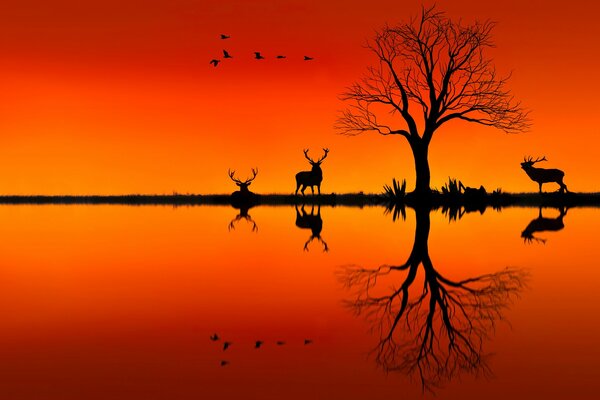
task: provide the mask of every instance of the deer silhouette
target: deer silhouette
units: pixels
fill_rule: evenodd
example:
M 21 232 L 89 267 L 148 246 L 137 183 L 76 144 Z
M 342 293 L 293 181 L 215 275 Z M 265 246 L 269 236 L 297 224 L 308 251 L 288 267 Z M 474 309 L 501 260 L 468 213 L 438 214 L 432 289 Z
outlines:
M 529 178 L 538 183 L 539 187 L 539 193 L 542 193 L 542 187 L 543 183 L 556 182 L 560 187 L 560 193 L 568 192 L 567 186 L 563 183 L 563 178 L 565 174 L 562 170 L 556 169 L 551 169 L 537 168 L 533 166 L 536 162 L 547 161 L 544 155 L 543 157 L 535 160 L 531 157 L 524 158 L 524 160 L 521 164 L 521 168 L 525 171 Z
M 318 194 L 320 195 L 320 186 L 323 179 L 323 174 L 320 165 L 328 155 L 329 149 L 324 148 L 324 154 L 321 158 L 316 161 L 312 159 L 308 156 L 308 149 L 304 149 L 304 157 L 308 160 L 312 167 L 311 171 L 302 171 L 296 174 L 295 178 L 297 186 L 296 188 L 295 195 L 298 195 L 298 191 L 302 186 L 301 192 L 304 196 L 304 192 L 307 187 L 310 187 L 313 195 L 314 195 L 314 186 L 316 186 L 318 190 Z
M 249 202 L 255 199 L 257 195 L 252 192 L 248 188 L 252 182 L 256 177 L 258 173 L 258 169 L 253 167 L 252 172 L 252 177 L 245 179 L 247 180 L 242 181 L 239 179 L 235 178 L 235 170 L 228 169 L 228 174 L 230 178 L 239 188 L 239 190 L 232 193 L 231 196 L 231 200 L 234 202 Z
M 538 242 L 545 243 L 546 239 L 539 238 L 534 236 L 534 233 L 546 231 L 558 231 L 564 228 L 563 218 L 567 213 L 567 209 L 560 208 L 560 215 L 556 218 L 545 218 L 542 214 L 542 207 L 540 207 L 538 217 L 532 220 L 522 232 L 521 236 L 526 243 L 530 243 L 534 240 Z
M 308 252 L 308 247 L 311 242 L 316 238 L 323 246 L 323 251 L 326 252 L 329 250 L 326 242 L 322 239 L 320 235 L 322 230 L 323 223 L 320 212 L 320 204 L 317 209 L 317 213 L 315 216 L 314 209 L 314 204 L 311 208 L 311 213 L 309 214 L 305 211 L 304 204 L 299 211 L 297 204 L 295 208 L 296 212 L 296 226 L 302 229 L 310 229 L 312 233 L 310 237 L 306 242 L 304 246 L 304 250 Z

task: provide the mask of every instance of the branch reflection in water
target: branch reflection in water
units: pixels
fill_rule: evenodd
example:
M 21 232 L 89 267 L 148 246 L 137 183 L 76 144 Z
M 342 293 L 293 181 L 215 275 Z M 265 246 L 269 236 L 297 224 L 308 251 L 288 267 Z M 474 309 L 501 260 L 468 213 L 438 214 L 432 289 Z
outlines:
M 356 313 L 366 317 L 374 333 L 379 334 L 379 341 L 374 351 L 376 362 L 386 371 L 398 372 L 419 380 L 424 391 L 434 391 L 461 374 L 486 375 L 491 373 L 484 347 L 485 343 L 494 333 L 496 322 L 503 319 L 503 314 L 526 286 L 529 275 L 525 269 L 507 268 L 500 271 L 461 279 L 450 278 L 447 273 L 435 268 L 429 255 L 428 242 L 430 227 L 430 208 L 416 207 L 416 226 L 413 248 L 406 261 L 400 265 L 385 265 L 372 269 L 355 266 L 342 267 L 338 272 L 340 281 L 353 293 L 353 299 L 344 303 Z

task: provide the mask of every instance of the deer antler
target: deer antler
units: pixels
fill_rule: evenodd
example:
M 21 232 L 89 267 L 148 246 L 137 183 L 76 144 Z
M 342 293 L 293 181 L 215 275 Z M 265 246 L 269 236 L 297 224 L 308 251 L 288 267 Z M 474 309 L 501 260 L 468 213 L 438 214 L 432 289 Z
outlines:
M 314 159 L 313 161 L 308 155 L 309 149 L 305 149 L 303 150 L 305 158 L 311 163 L 314 163 Z
M 536 163 L 542 161 L 547 161 L 546 157 L 544 156 L 541 158 L 539 158 L 531 162 Z
M 243 183 L 238 179 L 234 177 L 235 173 L 235 170 L 228 169 L 228 174 L 231 180 L 232 179 L 235 183 L 239 184 Z
M 258 168 L 252 168 L 252 177 L 247 179 L 246 180 L 244 183 L 248 183 L 247 184 L 253 181 L 256 177 L 258 173 Z
M 229 176 L 235 183 L 240 184 L 248 184 L 252 182 L 256 177 L 258 173 L 258 168 L 252 168 L 252 177 L 248 178 L 244 181 L 243 182 L 240 180 L 234 177 L 235 173 L 235 170 L 228 169 L 228 174 Z
M 323 148 L 324 152 L 323 158 L 322 156 L 317 162 L 318 163 L 322 162 L 327 156 L 329 151 L 329 149 L 327 148 Z
M 322 162 L 327 156 L 329 151 L 329 149 L 325 148 L 323 148 L 324 152 L 324 155 L 316 161 L 309 157 L 308 154 L 309 149 L 304 149 L 304 153 L 306 159 L 307 158 L 311 164 L 318 164 Z

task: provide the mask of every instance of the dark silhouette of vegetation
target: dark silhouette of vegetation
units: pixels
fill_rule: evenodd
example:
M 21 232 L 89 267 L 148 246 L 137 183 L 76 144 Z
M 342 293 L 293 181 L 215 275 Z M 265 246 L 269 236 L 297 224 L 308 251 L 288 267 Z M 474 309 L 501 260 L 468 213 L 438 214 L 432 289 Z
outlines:
M 402 184 L 400 184 L 394 177 L 392 181 L 392 186 L 384 185 L 384 191 L 381 196 L 388 202 L 396 202 L 405 200 L 406 192 L 406 180 L 402 180 Z
M 304 203 L 299 211 L 298 205 L 295 206 L 296 214 L 296 221 L 295 223 L 298 228 L 311 230 L 311 235 L 304 245 L 304 250 L 309 251 L 309 244 L 315 239 L 322 244 L 324 253 L 329 250 L 327 243 L 321 238 L 321 233 L 323 226 L 323 221 L 321 215 L 320 205 L 317 206 L 317 212 L 315 215 L 314 204 L 311 208 L 310 214 L 306 213 Z
M 435 267 L 429 255 L 428 242 L 430 227 L 430 209 L 423 207 L 415 207 L 416 225 L 413 247 L 408 259 L 401 265 L 385 265 L 372 269 L 355 266 L 344 267 L 339 272 L 339 277 L 345 286 L 354 292 L 355 297 L 345 303 L 357 314 L 365 316 L 379 339 L 374 351 L 376 362 L 387 372 L 399 372 L 418 379 L 424 391 L 433 391 L 463 373 L 484 375 L 490 372 L 487 355 L 484 350 L 484 344 L 492 337 L 497 322 L 503 318 L 504 312 L 525 287 L 528 275 L 525 270 L 508 268 L 497 272 L 459 279 L 451 278 Z
M 306 188 L 310 186 L 313 196 L 314 194 L 314 186 L 316 186 L 318 190 L 318 194 L 321 195 L 320 187 L 323 179 L 323 175 L 322 170 L 320 166 L 327 156 L 329 152 L 329 149 L 323 148 L 324 154 L 320 159 L 315 161 L 308 156 L 308 149 L 304 149 L 304 156 L 309 162 L 312 167 L 311 171 L 302 171 L 296 174 L 295 178 L 296 180 L 296 189 L 295 194 L 297 195 L 300 188 L 303 196 Z
M 559 208 L 559 216 L 556 218 L 547 218 L 542 216 L 542 207 L 539 208 L 538 217 L 532 220 L 522 232 L 521 236 L 527 244 L 534 241 L 545 244 L 546 240 L 533 235 L 538 232 L 551 231 L 561 231 L 564 227 L 563 219 L 567 212 L 567 208 Z
M 550 183 L 555 182 L 560 186 L 559 190 L 561 193 L 568 192 L 567 186 L 564 184 L 563 179 L 565 174 L 562 170 L 556 169 L 551 169 L 537 168 L 533 166 L 535 163 L 548 160 L 544 157 L 535 160 L 531 157 L 524 158 L 524 160 L 521 164 L 521 168 L 525 171 L 529 178 L 538 183 L 539 187 L 539 193 L 542 193 L 542 187 L 543 183 Z
M 507 132 L 521 132 L 529 127 L 528 113 L 513 97 L 507 88 L 508 76 L 500 76 L 485 51 L 493 46 L 491 34 L 495 24 L 490 21 L 478 22 L 468 25 L 450 19 L 444 13 L 432 8 L 423 8 L 420 16 L 398 26 L 384 26 L 366 46 L 377 56 L 378 62 L 369 68 L 366 77 L 351 86 L 341 95 L 341 99 L 352 104 L 343 112 L 335 125 L 342 134 L 355 135 L 371 131 L 384 135 L 396 135 L 406 139 L 412 151 L 416 174 L 416 184 L 414 194 L 421 197 L 427 196 L 431 193 L 428 153 L 431 140 L 440 127 L 452 120 L 460 120 L 497 128 Z

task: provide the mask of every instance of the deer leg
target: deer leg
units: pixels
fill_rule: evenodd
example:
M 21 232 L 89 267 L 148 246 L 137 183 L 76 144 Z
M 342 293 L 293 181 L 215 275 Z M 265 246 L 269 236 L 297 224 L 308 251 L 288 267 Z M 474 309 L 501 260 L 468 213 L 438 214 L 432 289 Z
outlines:
M 301 190 L 302 195 L 304 196 L 306 194 L 304 193 L 307 186 L 305 185 L 304 184 Z
M 298 191 L 301 185 L 299 184 L 301 183 L 297 183 L 297 186 L 295 192 L 296 197 L 298 193 Z
M 314 197 L 314 186 L 311 186 L 311 192 Z
M 537 183 L 539 184 L 539 192 L 541 195 L 542 191 L 542 183 L 541 182 Z
M 318 193 L 319 197 L 321 194 L 320 189 L 320 185 L 317 185 Z
M 565 185 L 562 179 L 558 182 L 560 186 L 560 191 L 564 193 L 564 192 L 568 192 L 568 190 L 566 184 Z

